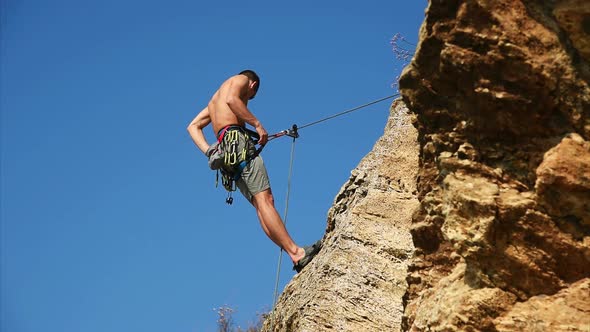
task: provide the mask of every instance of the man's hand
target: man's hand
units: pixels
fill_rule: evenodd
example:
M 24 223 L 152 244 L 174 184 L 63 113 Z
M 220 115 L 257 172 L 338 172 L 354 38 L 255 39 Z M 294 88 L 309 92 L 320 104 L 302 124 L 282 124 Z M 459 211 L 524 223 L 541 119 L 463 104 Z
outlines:
M 208 158 L 217 150 L 219 144 L 220 143 L 216 142 L 212 144 L 211 144 L 205 153 Z
M 268 139 L 268 134 L 267 132 L 261 124 L 259 124 L 259 125 L 255 127 L 257 134 L 258 132 L 259 138 L 258 143 L 263 146 L 267 143 Z

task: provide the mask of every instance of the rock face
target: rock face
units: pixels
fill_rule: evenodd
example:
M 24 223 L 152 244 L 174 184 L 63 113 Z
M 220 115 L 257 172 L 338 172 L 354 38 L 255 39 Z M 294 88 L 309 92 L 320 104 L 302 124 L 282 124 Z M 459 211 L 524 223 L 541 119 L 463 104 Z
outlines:
M 263 331 L 400 331 L 404 307 L 402 299 L 407 289 L 406 277 L 408 261 L 413 254 L 414 248 L 409 230 L 412 213 L 418 205 L 416 197 L 416 178 L 418 166 L 418 152 L 417 131 L 411 124 L 412 117 L 401 100 L 394 102 L 384 133 L 372 150 L 352 173 L 347 183 L 341 188 L 328 215 L 328 222 L 323 248 L 313 261 L 286 286 L 274 310 L 264 324 Z
M 287 286 L 264 331 L 590 331 L 590 0 L 445 0 L 431 0 L 421 29 L 416 54 L 399 81 L 404 103 L 396 101 L 384 134 L 341 189 L 329 214 L 324 247 L 314 261 Z
M 590 2 L 586 1 L 431 1 L 420 34 L 420 41 L 413 61 L 400 78 L 400 89 L 409 108 L 416 113 L 420 147 L 420 167 L 417 184 L 420 205 L 413 217 L 411 230 L 416 252 L 409 268 L 403 331 L 590 331 L 590 115 L 589 61 L 590 21 Z

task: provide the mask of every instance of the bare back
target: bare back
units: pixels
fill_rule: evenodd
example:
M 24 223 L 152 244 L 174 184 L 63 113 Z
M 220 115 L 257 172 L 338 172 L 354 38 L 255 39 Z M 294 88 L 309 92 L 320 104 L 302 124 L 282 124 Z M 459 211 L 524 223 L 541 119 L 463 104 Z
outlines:
M 224 127 L 228 125 L 235 125 L 244 126 L 245 124 L 244 120 L 238 118 L 232 111 L 227 102 L 229 95 L 232 91 L 231 87 L 239 79 L 237 76 L 233 76 L 224 82 L 215 93 L 208 104 L 208 108 L 214 132 L 216 134 Z M 248 100 L 241 92 L 240 99 L 247 105 Z

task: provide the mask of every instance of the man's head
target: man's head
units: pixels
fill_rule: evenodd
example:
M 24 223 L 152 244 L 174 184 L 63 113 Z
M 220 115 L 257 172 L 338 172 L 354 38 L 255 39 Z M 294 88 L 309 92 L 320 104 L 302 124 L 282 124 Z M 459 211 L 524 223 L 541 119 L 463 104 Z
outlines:
M 255 96 L 259 88 L 260 84 L 260 79 L 258 75 L 252 70 L 244 70 L 238 74 L 243 75 L 244 75 L 248 77 L 249 81 L 249 87 L 253 94 L 251 95 L 249 99 L 253 99 Z

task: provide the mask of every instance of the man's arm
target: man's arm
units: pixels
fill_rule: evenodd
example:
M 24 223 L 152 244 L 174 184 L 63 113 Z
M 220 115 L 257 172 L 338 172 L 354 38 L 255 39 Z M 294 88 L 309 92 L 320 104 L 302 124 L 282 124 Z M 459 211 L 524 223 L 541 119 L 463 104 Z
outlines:
M 210 113 L 209 112 L 208 107 L 205 107 L 192 121 L 188 126 L 187 129 L 192 139 L 199 149 L 204 153 L 206 153 L 209 147 L 209 145 L 204 136 L 203 129 L 204 128 L 211 123 Z
M 259 135 L 260 136 L 259 143 L 263 145 L 266 143 L 268 135 L 266 131 L 258 119 L 251 113 L 242 99 L 241 94 L 248 90 L 249 79 L 243 75 L 236 75 L 230 83 L 229 90 L 225 101 L 233 113 L 240 119 L 254 127 Z

